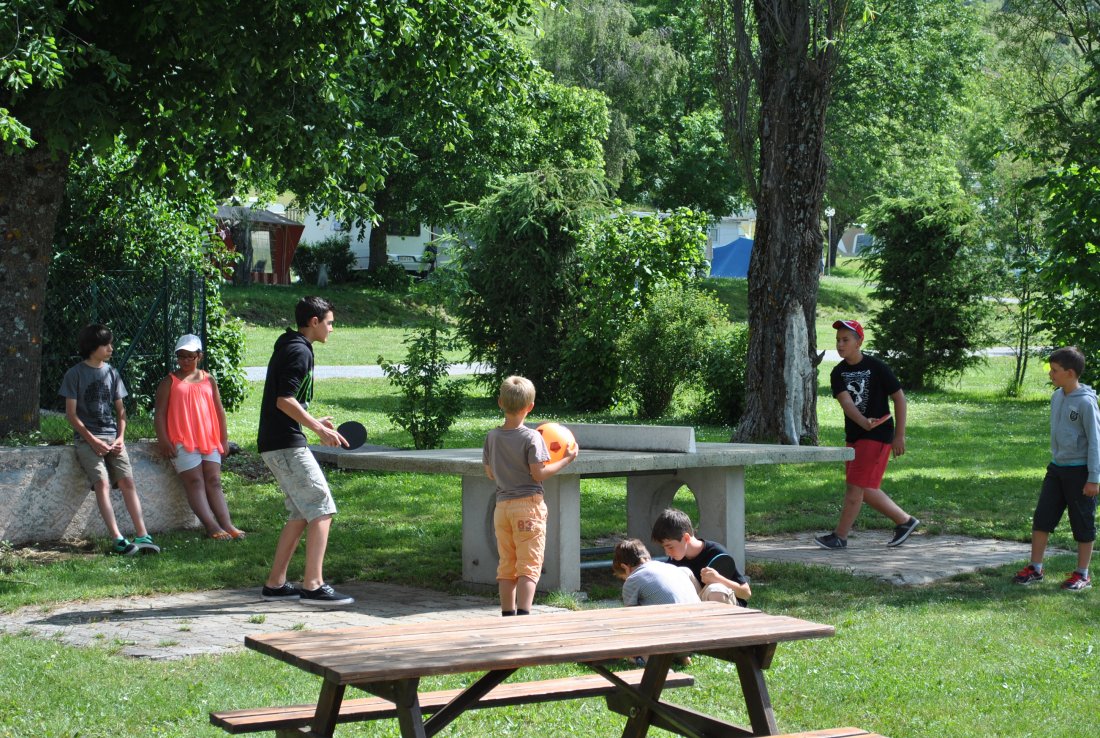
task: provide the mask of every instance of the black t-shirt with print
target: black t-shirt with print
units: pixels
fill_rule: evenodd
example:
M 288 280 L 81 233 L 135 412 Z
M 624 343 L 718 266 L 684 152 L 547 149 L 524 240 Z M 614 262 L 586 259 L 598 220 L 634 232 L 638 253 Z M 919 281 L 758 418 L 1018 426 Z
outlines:
M 902 388 L 899 381 L 887 365 L 878 359 L 864 354 L 860 362 L 854 365 L 842 360 L 831 372 L 831 387 L 834 398 L 846 391 L 850 394 L 858 411 L 869 418 L 879 418 L 890 412 L 889 397 Z M 868 431 L 861 427 L 845 415 L 845 440 L 850 444 L 862 439 L 868 439 L 891 444 L 894 436 L 894 422 L 892 418 Z
M 313 397 L 313 379 L 314 357 L 311 343 L 298 331 L 289 329 L 277 339 L 268 365 L 261 405 L 257 445 L 260 452 L 308 446 L 308 441 L 299 423 L 277 407 L 276 400 L 281 397 L 294 397 L 306 409 Z

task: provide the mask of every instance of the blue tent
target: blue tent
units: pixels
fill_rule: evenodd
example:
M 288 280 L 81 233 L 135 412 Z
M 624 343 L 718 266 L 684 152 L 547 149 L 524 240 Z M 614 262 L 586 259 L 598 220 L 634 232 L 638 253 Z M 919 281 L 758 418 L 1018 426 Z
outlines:
M 730 277 L 747 278 L 754 240 L 743 236 L 723 246 L 714 248 L 710 273 L 710 277 Z

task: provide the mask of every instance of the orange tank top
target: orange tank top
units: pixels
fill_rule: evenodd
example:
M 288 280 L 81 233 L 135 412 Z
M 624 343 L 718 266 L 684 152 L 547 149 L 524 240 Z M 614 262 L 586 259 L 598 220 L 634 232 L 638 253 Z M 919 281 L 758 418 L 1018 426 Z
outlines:
M 213 393 L 213 388 L 208 375 L 203 371 L 201 381 L 192 383 L 180 380 L 174 373 L 170 374 L 172 382 L 167 410 L 166 426 L 169 439 L 173 444 L 181 444 L 186 451 L 208 454 L 217 449 L 223 455 L 227 452 L 221 441 L 220 424 Z

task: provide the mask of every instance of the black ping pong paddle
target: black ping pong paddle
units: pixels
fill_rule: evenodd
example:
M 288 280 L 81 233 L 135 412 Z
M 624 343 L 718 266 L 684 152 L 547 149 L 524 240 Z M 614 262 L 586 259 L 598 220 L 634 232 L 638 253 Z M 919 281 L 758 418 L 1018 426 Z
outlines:
M 367 439 L 367 431 L 364 425 L 357 421 L 346 421 L 337 427 L 337 431 L 347 441 L 349 450 L 354 450 L 364 445 Z

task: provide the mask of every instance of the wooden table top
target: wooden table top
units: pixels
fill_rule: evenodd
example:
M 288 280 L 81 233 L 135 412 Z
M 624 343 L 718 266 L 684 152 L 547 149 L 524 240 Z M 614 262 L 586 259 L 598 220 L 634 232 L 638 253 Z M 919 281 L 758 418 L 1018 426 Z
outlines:
M 318 631 L 291 631 L 246 637 L 246 646 L 325 678 L 330 682 L 347 685 L 433 675 L 475 672 L 548 664 L 611 660 L 649 654 L 694 652 L 770 644 L 786 641 L 832 636 L 836 630 L 831 626 L 718 603 L 703 603 L 604 609 L 503 618 L 496 616 L 453 622 L 434 622 L 388 626 L 370 626 Z
M 694 452 L 629 451 L 581 448 L 578 458 L 561 472 L 561 476 L 575 476 L 673 471 L 691 468 L 747 466 L 773 464 L 837 462 L 851 460 L 855 453 L 847 447 L 801 446 L 761 444 L 705 443 L 699 442 Z M 322 446 L 310 446 L 318 460 L 347 469 L 438 474 L 484 475 L 481 448 L 415 450 L 367 448 L 353 450 Z

